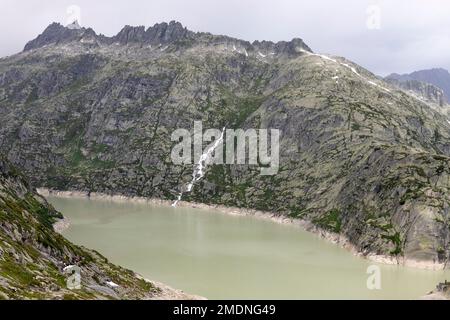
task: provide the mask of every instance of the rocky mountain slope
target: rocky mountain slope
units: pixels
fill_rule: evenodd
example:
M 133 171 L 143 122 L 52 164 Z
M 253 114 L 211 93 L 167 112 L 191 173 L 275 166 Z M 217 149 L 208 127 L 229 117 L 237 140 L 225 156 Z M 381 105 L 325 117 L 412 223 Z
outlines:
M 447 103 L 444 91 L 441 89 L 431 84 L 415 80 L 400 80 L 387 78 L 386 81 L 393 85 L 398 87 L 412 94 L 417 96 L 418 99 L 422 99 L 427 102 L 431 104 L 436 106 L 438 110 L 446 112 L 450 107 Z
M 446 70 L 442 68 L 433 68 L 435 69 L 422 70 L 413 72 L 409 74 L 401 74 L 403 75 L 393 73 L 385 78 L 387 79 L 401 81 L 399 82 L 418 81 L 424 83 L 432 84 L 443 91 L 445 100 L 447 103 L 450 102 L 450 73 Z
M 140 299 L 175 298 L 190 298 L 180 292 L 148 282 L 133 272 L 111 264 L 97 252 L 74 245 L 58 234 L 53 229 L 52 224 L 62 217 L 45 199 L 38 195 L 30 185 L 26 178 L 4 159 L 0 158 L 0 299 Z M 73 265 L 81 267 L 81 289 L 68 289 L 66 281 L 70 274 L 65 274 L 64 269 Z
M 280 170 L 276 176 L 260 176 L 258 167 L 249 165 L 217 165 L 209 167 L 205 176 L 183 200 L 259 209 L 308 220 L 323 229 L 345 235 L 359 251 L 445 263 L 450 255 L 449 189 L 450 185 L 450 123 L 448 118 L 425 103 L 382 81 L 366 70 L 343 58 L 315 54 L 301 39 L 275 43 L 264 41 L 251 43 L 233 38 L 189 31 L 176 22 L 158 24 L 150 28 L 127 26 L 114 37 L 99 36 L 91 29 L 69 29 L 53 23 L 37 38 L 26 45 L 24 52 L 0 60 L 0 149 L 15 164 L 31 176 L 34 185 L 62 190 L 76 190 L 175 199 L 192 178 L 193 165 L 175 166 L 169 157 L 172 149 L 171 134 L 177 128 L 192 129 L 194 120 L 203 120 L 203 128 L 273 128 L 281 130 L 280 145 Z

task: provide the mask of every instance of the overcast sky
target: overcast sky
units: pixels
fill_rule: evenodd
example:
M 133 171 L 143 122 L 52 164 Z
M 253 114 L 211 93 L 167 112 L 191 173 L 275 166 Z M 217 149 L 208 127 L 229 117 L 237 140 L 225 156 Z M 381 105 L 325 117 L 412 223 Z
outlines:
M 217 34 L 224 34 L 251 41 L 256 40 L 289 40 L 295 37 L 300 37 L 316 52 L 343 56 L 382 76 L 392 72 L 404 73 L 426 68 L 439 67 L 450 68 L 450 0 L 307 0 L 117 0 L 0 0 L 0 56 L 10 55 L 21 51 L 26 42 L 36 37 L 49 24 L 54 21 L 65 24 L 76 12 L 68 15 L 67 10 L 71 5 L 79 6 L 82 26 L 91 27 L 97 32 L 110 36 L 116 34 L 125 24 L 150 26 L 158 22 L 176 20 L 194 31 L 206 31 Z

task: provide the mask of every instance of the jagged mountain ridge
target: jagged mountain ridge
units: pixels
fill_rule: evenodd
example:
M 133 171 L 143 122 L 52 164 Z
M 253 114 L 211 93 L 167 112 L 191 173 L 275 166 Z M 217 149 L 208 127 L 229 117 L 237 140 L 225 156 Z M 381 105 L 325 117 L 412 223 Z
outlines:
M 53 23 L 49 26 L 35 39 L 29 42 L 25 46 L 24 51 L 40 48 L 47 45 L 68 43 L 76 41 L 87 42 L 94 46 L 109 45 L 117 44 L 122 45 L 135 44 L 159 46 L 170 44 L 187 47 L 191 41 L 202 41 L 200 40 L 223 42 L 224 40 L 233 41 L 249 51 L 254 51 L 258 49 L 271 50 L 275 53 L 295 53 L 295 48 L 302 48 L 303 50 L 312 51 L 302 40 L 297 38 L 288 42 L 282 41 L 275 43 L 268 41 L 254 41 L 253 43 L 224 36 L 214 36 L 208 33 L 199 32 L 195 33 L 182 26 L 180 22 L 172 21 L 169 23 L 159 23 L 146 29 L 143 25 L 135 27 L 127 25 L 116 35 L 112 37 L 107 37 L 103 35 L 97 35 L 93 29 L 89 28 L 67 28 L 58 23 Z
M 71 189 L 173 199 L 191 179 L 193 166 L 174 166 L 170 159 L 171 147 L 170 134 L 177 128 L 192 129 L 194 120 L 202 120 L 204 128 L 276 128 L 281 130 L 279 174 L 260 177 L 258 167 L 225 165 L 209 167 L 205 177 L 184 200 L 260 209 L 310 221 L 319 228 L 345 235 L 358 250 L 364 253 L 376 253 L 444 263 L 450 255 L 449 188 L 450 124 L 445 116 L 433 110 L 425 103 L 393 87 L 359 66 L 342 58 L 315 54 L 299 39 L 288 42 L 248 42 L 223 36 L 190 32 L 174 23 L 166 25 L 182 31 L 183 36 L 159 45 L 166 33 L 157 31 L 160 27 L 150 29 L 126 27 L 113 42 L 86 29 L 72 31 L 59 25 L 51 27 L 64 35 L 54 37 L 48 31 L 29 44 L 24 52 L 0 61 L 0 114 L 5 125 L 0 130 L 0 148 L 12 162 L 25 170 L 35 185 L 64 190 Z
M 413 94 L 417 95 L 418 98 L 435 105 L 442 109 L 447 109 L 447 101 L 443 90 L 431 84 L 415 80 L 398 80 L 390 78 L 387 78 L 386 81 L 404 90 Z
M 439 88 L 443 91 L 445 98 L 445 102 L 448 103 L 450 102 L 450 73 L 446 69 L 440 68 L 432 68 L 434 69 L 421 70 L 413 72 L 409 74 L 402 74 L 402 75 L 394 73 L 386 77 L 386 79 L 395 80 L 402 82 L 412 81 L 413 80 L 431 84 Z

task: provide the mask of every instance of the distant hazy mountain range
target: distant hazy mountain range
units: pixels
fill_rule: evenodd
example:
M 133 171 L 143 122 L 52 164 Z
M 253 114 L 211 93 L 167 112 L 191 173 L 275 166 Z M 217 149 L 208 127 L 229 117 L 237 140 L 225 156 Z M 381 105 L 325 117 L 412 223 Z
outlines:
M 384 78 L 390 82 L 402 83 L 401 85 L 404 89 L 416 91 L 423 96 L 440 104 L 450 102 L 450 73 L 446 70 L 442 68 L 434 68 L 432 69 L 416 71 L 409 74 L 404 74 L 402 75 L 394 73 Z M 425 85 L 423 83 L 432 85 L 434 86 Z

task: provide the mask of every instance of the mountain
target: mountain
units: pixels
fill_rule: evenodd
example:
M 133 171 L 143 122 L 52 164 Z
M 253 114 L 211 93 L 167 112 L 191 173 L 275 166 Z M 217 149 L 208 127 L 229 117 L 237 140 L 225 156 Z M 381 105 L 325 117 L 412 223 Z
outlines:
M 444 93 L 446 102 L 450 102 L 450 73 L 446 70 L 442 68 L 433 68 L 435 69 L 422 70 L 413 72 L 409 74 L 405 74 L 401 75 L 393 73 L 385 78 L 392 80 L 403 82 L 414 80 L 419 81 L 425 83 L 431 84 L 441 89 Z
M 256 165 L 216 165 L 207 167 L 204 178 L 196 183 L 192 191 L 183 193 L 183 200 L 262 210 L 310 222 L 315 228 L 342 235 L 361 253 L 445 263 L 450 255 L 450 166 L 450 123 L 446 116 L 434 110 L 426 103 L 400 90 L 346 59 L 314 53 L 301 39 L 277 42 L 263 41 L 249 42 L 225 36 L 189 31 L 177 22 L 157 24 L 150 28 L 126 26 L 114 37 L 99 36 L 91 29 L 69 29 L 53 23 L 20 53 L 0 60 L 0 150 L 30 177 L 33 185 L 61 190 L 75 190 L 160 198 L 175 200 L 192 179 L 194 165 L 176 165 L 171 162 L 172 132 L 180 127 L 191 131 L 195 120 L 203 120 L 203 128 L 272 128 L 280 130 L 280 166 L 277 175 L 261 175 Z
M 415 80 L 400 80 L 388 78 L 387 77 L 386 81 L 395 86 L 417 96 L 418 98 L 435 105 L 440 108 L 446 111 L 448 106 L 443 90 L 431 84 Z
M 114 46 L 135 45 L 149 49 L 153 45 L 165 50 L 162 46 L 168 44 L 171 46 L 171 51 L 182 48 L 186 49 L 195 43 L 197 45 L 202 43 L 206 45 L 216 44 L 220 44 L 230 40 L 236 44 L 241 46 L 240 50 L 242 54 L 248 55 L 247 50 L 252 52 L 258 49 L 269 51 L 272 53 L 296 54 L 298 48 L 305 50 L 311 51 L 301 39 L 294 39 L 290 42 L 283 41 L 276 43 L 265 41 L 260 42 L 256 41 L 252 44 L 248 42 L 230 38 L 225 36 L 214 36 L 208 33 L 195 33 L 186 29 L 178 22 L 172 20 L 169 24 L 165 23 L 156 24 L 146 30 L 144 26 L 133 27 L 126 25 L 116 36 L 110 37 L 106 37 L 102 35 L 98 35 L 90 28 L 82 28 L 64 27 L 58 23 L 54 23 L 48 26 L 41 35 L 26 44 L 24 51 L 29 51 L 35 49 L 42 48 L 48 45 L 61 45 L 68 44 L 73 45 L 78 42 L 82 45 L 82 49 L 107 47 L 111 50 Z
M 18 170 L 5 160 L 0 157 L 0 299 L 148 299 L 166 297 L 177 298 L 190 298 L 183 293 L 149 282 L 133 272 L 111 264 L 97 252 L 74 245 L 55 232 L 52 225 L 63 217 L 31 187 L 27 179 Z M 67 276 L 63 269 L 75 265 L 81 268 L 81 289 L 68 289 L 66 285 Z

